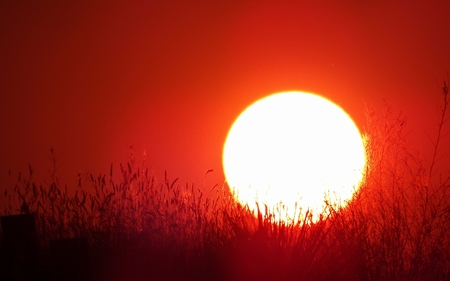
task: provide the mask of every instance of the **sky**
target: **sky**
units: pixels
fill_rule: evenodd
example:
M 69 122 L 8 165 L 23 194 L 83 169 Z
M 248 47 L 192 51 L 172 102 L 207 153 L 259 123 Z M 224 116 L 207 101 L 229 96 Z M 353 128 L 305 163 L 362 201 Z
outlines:
M 223 144 L 229 129 L 239 114 L 253 102 L 272 93 L 293 90 L 317 93 L 341 106 L 354 120 L 362 132 L 366 123 L 364 107 L 371 104 L 381 109 L 385 101 L 407 115 L 412 146 L 423 152 L 425 159 L 429 159 L 436 132 L 437 108 L 441 103 L 442 84 L 450 70 L 450 1 L 134 1 L 0 1 L 0 181 L 10 183 L 9 170 L 14 181 L 20 171 L 26 173 L 30 163 L 37 177 L 46 177 L 51 166 L 48 155 L 52 147 L 57 156 L 61 181 L 69 186 L 76 186 L 78 172 L 95 175 L 109 172 L 111 162 L 117 175 L 119 163 L 128 161 L 131 146 L 138 162 L 145 151 L 156 176 L 162 181 L 166 170 L 170 179 L 199 186 L 221 185 L 224 181 L 221 161 Z M 439 166 L 444 169 L 450 166 L 450 156 L 443 151 Z M 450 147 L 449 137 L 444 140 L 443 147 Z M 206 170 L 214 171 L 205 177 Z

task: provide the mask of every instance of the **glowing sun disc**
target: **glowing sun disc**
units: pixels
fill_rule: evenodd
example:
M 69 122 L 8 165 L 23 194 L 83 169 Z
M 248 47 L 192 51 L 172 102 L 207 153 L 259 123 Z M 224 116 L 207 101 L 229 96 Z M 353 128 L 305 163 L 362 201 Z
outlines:
M 350 117 L 338 106 L 326 99 L 314 94 L 302 92 L 284 92 L 269 96 L 257 101 L 240 114 L 230 129 L 223 148 L 223 167 L 227 182 L 236 200 L 256 212 L 257 203 L 264 215 L 266 205 L 270 213 L 287 222 L 295 221 L 308 210 L 313 213 L 313 220 L 324 211 L 326 201 L 334 205 L 344 206 L 351 199 L 361 180 L 365 162 L 364 145 L 358 129 Z

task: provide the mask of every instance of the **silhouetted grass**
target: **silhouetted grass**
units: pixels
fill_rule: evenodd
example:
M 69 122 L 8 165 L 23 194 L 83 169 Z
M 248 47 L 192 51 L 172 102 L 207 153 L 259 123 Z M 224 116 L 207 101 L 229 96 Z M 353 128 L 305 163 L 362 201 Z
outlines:
M 199 187 L 180 183 L 166 175 L 160 183 L 152 173 L 145 158 L 140 164 L 132 154 L 127 163 L 115 169 L 120 171 L 116 180 L 112 164 L 109 173 L 96 176 L 91 174 L 79 175 L 78 185 L 73 193 L 58 182 L 56 156 L 50 152 L 53 171 L 45 184 L 35 184 L 31 166 L 27 176 L 19 175 L 16 184 L 4 194 L 6 204 L 0 207 L 3 215 L 32 212 L 35 216 L 43 269 L 52 267 L 48 261 L 50 241 L 63 238 L 85 237 L 88 241 L 95 280 L 283 280 L 449 280 L 450 273 L 450 179 L 435 180 L 434 166 L 438 152 L 439 142 L 442 138 L 448 103 L 448 86 L 444 84 L 444 103 L 432 164 L 427 166 L 421 158 L 410 151 L 407 139 L 406 118 L 400 113 L 387 106 L 381 118 L 372 110 L 368 110 L 368 125 L 365 132 L 368 161 L 364 182 L 346 208 L 328 204 L 326 213 L 314 224 L 308 211 L 298 214 L 298 218 L 288 223 L 275 220 L 273 215 L 262 212 L 251 214 L 247 208 L 236 203 L 226 186 Z

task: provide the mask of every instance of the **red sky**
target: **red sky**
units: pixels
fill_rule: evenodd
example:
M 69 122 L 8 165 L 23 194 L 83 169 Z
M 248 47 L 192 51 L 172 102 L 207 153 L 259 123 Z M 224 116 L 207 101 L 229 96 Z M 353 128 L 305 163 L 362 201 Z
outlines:
M 72 1 L 0 1 L 0 133 L 0 182 L 7 182 L 9 169 L 15 177 L 20 170 L 26 172 L 30 163 L 38 175 L 47 175 L 49 149 L 53 147 L 58 155 L 63 182 L 75 187 L 77 172 L 108 173 L 110 163 L 118 164 L 127 160 L 130 144 L 138 158 L 146 150 L 157 176 L 161 177 L 166 169 L 170 178 L 203 186 L 205 170 L 214 169 L 208 176 L 207 185 L 224 182 L 221 161 L 222 148 L 228 129 L 240 112 L 256 100 L 272 93 L 287 90 L 301 90 L 318 93 L 338 104 L 354 118 L 361 130 L 365 124 L 363 104 L 383 105 L 383 99 L 407 114 L 413 142 L 427 156 L 431 146 L 426 134 L 435 137 L 436 110 L 441 98 L 441 85 L 450 69 L 450 1 L 436 1 L 357 1 L 291 1 L 146 1 L 125 4 L 112 1 Z M 447 154 L 440 163 L 446 168 L 450 158 Z M 443 145 L 450 147 L 450 136 Z

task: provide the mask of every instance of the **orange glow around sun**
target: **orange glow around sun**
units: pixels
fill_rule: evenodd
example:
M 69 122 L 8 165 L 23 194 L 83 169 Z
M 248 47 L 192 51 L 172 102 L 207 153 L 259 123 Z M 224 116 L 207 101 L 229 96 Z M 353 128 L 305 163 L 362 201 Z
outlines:
M 299 221 L 308 209 L 316 220 L 325 209 L 325 200 L 336 206 L 343 206 L 350 200 L 357 189 L 362 178 L 365 162 L 364 146 L 360 133 L 351 118 L 339 107 L 328 100 L 317 95 L 303 92 L 285 92 L 271 95 L 256 102 L 242 112 L 230 129 L 223 150 L 223 166 L 227 182 L 236 200 L 256 212 L 257 204 L 264 215 L 266 205 L 275 218 L 286 222 Z

